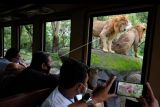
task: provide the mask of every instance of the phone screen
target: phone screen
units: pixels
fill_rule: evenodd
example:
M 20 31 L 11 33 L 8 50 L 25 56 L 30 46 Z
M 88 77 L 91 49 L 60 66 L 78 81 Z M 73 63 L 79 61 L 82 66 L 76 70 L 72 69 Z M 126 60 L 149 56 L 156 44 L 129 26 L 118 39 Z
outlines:
M 136 83 L 132 83 L 120 82 L 119 80 L 117 87 L 117 92 L 116 90 L 117 95 L 119 95 L 131 97 L 140 98 L 138 97 L 142 96 L 143 89 L 143 85 L 141 84 Z

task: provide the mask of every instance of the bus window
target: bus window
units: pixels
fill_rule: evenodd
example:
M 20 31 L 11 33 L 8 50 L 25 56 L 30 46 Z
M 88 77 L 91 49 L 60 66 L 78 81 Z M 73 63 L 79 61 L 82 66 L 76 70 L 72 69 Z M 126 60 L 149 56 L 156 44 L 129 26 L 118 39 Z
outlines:
M 112 15 L 94 16 L 91 17 L 93 22 L 92 31 L 91 38 L 90 36 L 91 43 L 90 50 L 91 48 L 90 60 L 89 58 L 90 63 L 89 63 L 91 68 L 99 69 L 98 70 L 98 79 L 102 79 L 107 80 L 110 76 L 115 75 L 116 75 L 118 80 L 120 81 L 124 81 L 136 83 L 140 83 L 141 82 L 141 78 L 143 62 L 143 57 L 145 53 L 144 50 L 145 46 L 146 34 L 147 25 L 148 17 L 148 12 L 144 11 L 144 12 L 131 13 L 123 14 Z M 118 104 L 121 107 L 124 107 L 126 97 L 120 96 L 117 97 L 119 98 L 112 99 L 107 102 L 108 106 L 109 107 L 115 105 L 115 107 L 119 107 Z M 136 101 L 136 99 L 132 98 L 128 98 L 131 100 Z
M 46 33 L 45 40 L 45 51 L 50 53 L 50 54 L 52 57 L 53 65 L 51 71 L 51 73 L 55 73 L 58 74 L 59 72 L 60 66 L 62 65 L 61 58 L 63 56 L 69 57 L 68 56 L 70 48 L 70 43 L 71 27 L 71 20 L 62 20 L 58 21 L 46 22 L 46 31 L 45 35 Z
M 11 49 L 11 27 L 4 27 L 4 52 L 3 50 L 4 54 L 3 54 L 4 56 L 6 52 L 10 47 Z
M 33 25 L 31 24 L 27 25 L 21 25 L 20 28 L 20 52 L 23 59 L 27 65 L 29 65 L 32 58 L 32 45 L 33 31 Z

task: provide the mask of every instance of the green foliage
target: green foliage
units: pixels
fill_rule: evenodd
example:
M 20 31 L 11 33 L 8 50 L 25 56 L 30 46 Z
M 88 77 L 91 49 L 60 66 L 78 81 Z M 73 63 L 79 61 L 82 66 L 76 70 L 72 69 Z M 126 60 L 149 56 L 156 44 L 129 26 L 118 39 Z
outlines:
M 55 61 L 60 60 L 60 59 L 57 52 L 55 53 L 50 53 L 51 56 L 54 62 Z
M 120 73 L 125 73 L 133 71 L 140 71 L 142 67 L 142 60 L 137 58 L 127 56 L 123 55 L 115 54 L 104 53 L 100 52 L 92 51 L 91 58 L 91 66 L 98 66 L 100 68 L 110 70 L 116 71 Z
M 67 53 L 69 53 L 69 47 L 63 47 L 65 48 L 61 48 L 58 52 L 49 52 L 52 58 L 53 63 L 53 67 L 61 69 L 60 68 L 62 64 L 62 62 L 60 58 L 62 56 L 70 57 L 69 56 Z
M 138 13 L 133 13 L 127 14 L 129 19 L 132 23 L 134 25 L 141 23 L 145 23 L 147 26 L 148 12 L 140 12 Z
M 53 46 L 52 40 L 53 42 L 53 35 L 54 37 L 53 33 L 54 35 L 53 30 L 51 26 L 51 22 L 47 22 L 46 25 L 46 38 L 45 45 L 45 49 L 50 52 L 52 49 L 52 44 Z
M 53 65 L 55 68 L 59 68 L 59 70 L 62 64 L 61 60 L 58 54 L 58 52 L 54 53 L 52 53 L 54 52 L 50 53 L 51 57 L 52 57 Z
M 25 49 L 29 51 L 32 51 L 32 47 L 30 46 L 32 46 L 32 42 L 33 30 L 33 25 L 22 25 L 21 27 L 21 31 L 20 35 L 21 33 L 20 38 L 20 47 L 21 49 Z M 28 29 L 26 29 L 27 26 Z
M 58 35 L 59 39 L 58 44 L 59 42 L 59 49 L 63 48 L 64 47 L 69 47 L 70 45 L 70 39 L 71 25 L 71 21 L 69 20 L 61 20 L 63 21 L 59 21 L 61 22 L 60 27 L 59 33 Z M 49 52 L 52 52 L 53 44 L 54 30 L 52 27 L 51 22 L 47 22 L 46 25 L 46 39 L 45 43 L 46 47 L 45 45 L 45 50 Z
M 28 51 L 25 49 L 21 49 L 20 52 L 22 59 L 26 61 L 27 60 L 31 60 L 32 56 L 32 52 Z
M 4 49 L 7 50 L 7 49 L 11 48 L 11 27 L 4 27 Z
M 20 26 L 20 32 L 21 30 L 20 35 L 20 48 L 21 50 L 20 51 L 22 55 L 22 58 L 25 60 L 31 60 L 32 54 L 32 43 L 33 29 L 33 25 L 24 25 Z
M 136 13 L 137 18 L 138 18 L 141 23 L 147 23 L 148 17 L 148 12 L 145 12 L 141 13 Z

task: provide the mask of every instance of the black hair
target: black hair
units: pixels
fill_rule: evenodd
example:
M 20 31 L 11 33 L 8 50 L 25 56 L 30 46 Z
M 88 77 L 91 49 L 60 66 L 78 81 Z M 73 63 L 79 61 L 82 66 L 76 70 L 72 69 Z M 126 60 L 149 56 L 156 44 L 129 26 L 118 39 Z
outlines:
M 32 60 L 30 66 L 31 68 L 37 70 L 41 70 L 42 69 L 42 65 L 43 63 L 47 64 L 49 61 L 49 59 L 48 59 L 50 55 L 48 55 L 50 54 L 45 52 L 39 51 L 38 51 L 34 53 L 32 57 Z
M 78 61 L 74 59 L 68 58 L 68 60 L 65 60 L 65 61 L 61 67 L 60 70 L 59 85 L 61 88 L 66 89 L 72 88 L 74 85 L 80 82 L 83 83 L 85 82 L 85 78 L 87 77 L 88 66 L 85 64 Z
M 5 56 L 3 57 L 7 59 L 7 60 L 11 60 L 11 59 L 16 57 L 19 52 L 20 51 L 16 48 L 9 48 L 6 52 Z

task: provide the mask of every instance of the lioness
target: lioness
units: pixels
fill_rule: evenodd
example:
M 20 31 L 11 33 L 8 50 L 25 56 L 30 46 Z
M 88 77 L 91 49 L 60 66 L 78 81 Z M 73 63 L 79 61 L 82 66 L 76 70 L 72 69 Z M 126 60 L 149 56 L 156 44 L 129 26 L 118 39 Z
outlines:
M 131 24 L 129 21 L 127 16 L 121 15 L 116 15 L 118 16 L 114 16 L 110 19 L 105 21 L 99 21 L 97 20 L 93 22 L 93 36 L 100 37 L 102 48 L 102 50 L 106 52 L 110 52 L 114 53 L 111 48 L 113 39 L 116 37 L 119 32 L 122 32 L 126 30 Z
M 144 24 L 137 24 L 137 25 L 128 30 L 127 32 L 123 33 L 115 43 L 113 43 L 112 48 L 116 53 L 127 55 L 128 54 L 128 50 L 133 46 L 135 55 L 133 56 L 138 57 L 137 52 L 139 43 L 141 43 L 141 41 L 144 37 L 144 34 L 146 30 L 146 28 Z

